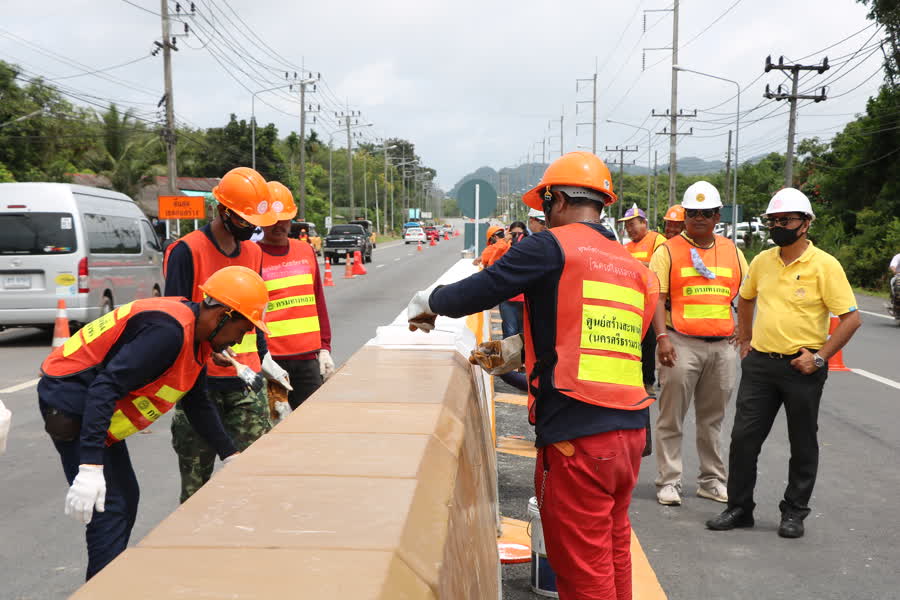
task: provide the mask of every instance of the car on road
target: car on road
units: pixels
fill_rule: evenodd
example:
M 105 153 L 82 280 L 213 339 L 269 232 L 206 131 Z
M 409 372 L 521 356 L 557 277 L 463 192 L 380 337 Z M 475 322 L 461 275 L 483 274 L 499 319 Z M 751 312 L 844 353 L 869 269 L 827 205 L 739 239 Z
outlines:
M 344 257 L 353 255 L 355 251 L 359 251 L 364 262 L 371 262 L 373 246 L 370 236 L 360 224 L 343 224 L 333 226 L 323 240 L 323 254 L 333 264 L 339 264 Z
M 433 226 L 425 226 L 424 230 L 426 237 L 430 240 L 434 239 L 436 242 L 440 240 L 440 232 L 437 227 Z
M 768 229 L 758 221 L 752 222 L 741 222 L 737 224 L 737 234 L 735 242 L 737 247 L 741 248 L 745 248 L 750 240 L 754 239 L 765 242 L 772 245 L 768 235 Z M 731 237 L 730 230 L 727 237 Z
M 404 236 L 404 240 L 405 244 L 414 243 L 420 242 L 423 243 L 427 242 L 427 237 L 424 231 L 421 227 L 408 227 L 405 231 Z
M 363 219 L 357 219 L 348 222 L 348 224 L 354 224 L 361 225 L 365 230 L 370 239 L 373 248 L 377 247 L 377 242 L 376 235 L 373 224 L 371 220 Z
M 35 326 L 50 329 L 54 326 L 58 300 L 64 300 L 68 318 L 76 326 L 87 323 L 116 308 L 137 299 L 161 295 L 164 285 L 162 269 L 162 247 L 152 226 L 138 205 L 128 196 L 111 190 L 61 183 L 4 183 L 0 188 L 0 327 Z

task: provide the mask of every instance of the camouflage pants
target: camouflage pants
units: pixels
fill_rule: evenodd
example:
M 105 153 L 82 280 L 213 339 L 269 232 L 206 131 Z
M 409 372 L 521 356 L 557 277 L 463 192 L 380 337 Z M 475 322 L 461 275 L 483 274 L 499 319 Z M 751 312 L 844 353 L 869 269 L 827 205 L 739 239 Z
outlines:
M 239 451 L 243 451 L 272 428 L 265 385 L 259 392 L 229 391 L 208 391 L 209 397 L 217 407 L 226 431 L 231 437 Z M 180 502 L 184 502 L 209 480 L 212 474 L 217 453 L 192 427 L 180 405 L 177 405 L 171 427 L 172 437 L 172 445 L 178 457 L 181 485 Z

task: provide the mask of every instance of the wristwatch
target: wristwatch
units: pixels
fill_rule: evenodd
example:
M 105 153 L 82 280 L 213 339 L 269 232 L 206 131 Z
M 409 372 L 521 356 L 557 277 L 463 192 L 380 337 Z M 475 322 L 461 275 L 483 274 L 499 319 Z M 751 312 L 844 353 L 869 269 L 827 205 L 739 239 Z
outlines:
M 814 362 L 817 368 L 821 368 L 824 367 L 826 362 L 824 358 L 823 358 L 817 353 L 815 354 L 814 355 Z

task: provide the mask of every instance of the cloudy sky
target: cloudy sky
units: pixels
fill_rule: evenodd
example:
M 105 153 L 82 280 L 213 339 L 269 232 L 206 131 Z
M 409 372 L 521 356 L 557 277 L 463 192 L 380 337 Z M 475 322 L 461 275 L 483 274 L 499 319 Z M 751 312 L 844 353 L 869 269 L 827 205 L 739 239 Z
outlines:
M 360 130 L 368 138 L 396 136 L 411 139 L 426 164 L 437 169 L 439 184 L 448 190 L 460 177 L 481 166 L 514 166 L 535 155 L 540 161 L 543 139 L 550 159 L 559 155 L 559 116 L 563 115 L 564 151 L 591 144 L 590 126 L 574 126 L 590 119 L 590 104 L 575 104 L 591 98 L 590 83 L 576 93 L 576 78 L 590 78 L 598 67 L 598 147 L 636 143 L 641 150 L 630 157 L 647 164 L 647 132 L 605 122 L 607 118 L 653 129 L 652 148 L 666 162 L 669 139 L 654 133 L 668 123 L 649 115 L 670 105 L 671 51 L 646 51 L 646 70 L 642 70 L 643 49 L 672 46 L 672 12 L 649 12 L 643 10 L 672 8 L 670 0 L 620 1 L 379 0 L 332 2 L 296 2 L 281 0 L 196 0 L 197 16 L 186 19 L 193 33 L 177 41 L 180 49 L 173 57 L 175 111 L 180 122 L 199 127 L 223 125 L 230 112 L 249 119 L 252 92 L 283 84 L 285 70 L 305 68 L 321 73 L 322 82 L 308 100 L 323 107 L 314 127 L 327 140 L 335 130 L 335 144 L 346 143 L 333 114 L 348 105 L 374 126 Z M 762 73 L 766 54 L 812 65 L 828 55 L 833 68 L 824 74 L 808 73 L 801 78 L 801 93 L 827 84 L 829 101 L 801 104 L 798 134 L 828 139 L 859 111 L 880 83 L 880 33 L 865 17 L 865 7 L 851 0 L 681 0 L 680 5 L 679 64 L 738 81 L 743 86 L 740 155 L 747 158 L 771 150 L 784 151 L 787 127 L 786 103 L 762 99 L 765 84 L 788 83 L 780 72 Z M 115 100 L 151 122 L 161 118 L 156 106 L 163 89 L 162 58 L 148 55 L 161 32 L 159 0 L 44 0 L 30 3 L 6 0 L 0 30 L 0 59 L 20 64 L 28 75 L 54 79 L 82 103 Z M 679 156 L 724 159 L 727 130 L 733 126 L 735 85 L 682 72 L 679 77 L 679 108 L 702 111 L 683 127 L 694 126 L 694 136 L 679 137 Z M 297 95 L 280 89 L 257 95 L 257 120 L 276 123 L 282 135 L 299 128 Z M 130 63 L 92 76 L 84 73 Z M 182 32 L 183 24 L 174 22 L 173 32 Z

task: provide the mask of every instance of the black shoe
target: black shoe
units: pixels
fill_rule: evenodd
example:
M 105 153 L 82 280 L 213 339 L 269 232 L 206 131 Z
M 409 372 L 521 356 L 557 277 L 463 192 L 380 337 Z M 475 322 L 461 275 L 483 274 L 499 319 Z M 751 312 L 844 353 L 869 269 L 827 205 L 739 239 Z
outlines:
M 804 534 L 804 529 L 803 520 L 796 516 L 788 514 L 783 514 L 778 531 L 778 536 L 785 538 L 801 538 Z
M 737 528 L 746 528 L 753 527 L 755 523 L 752 513 L 749 513 L 739 506 L 727 509 L 716 517 L 707 521 L 706 525 L 708 529 L 718 531 L 725 531 Z

